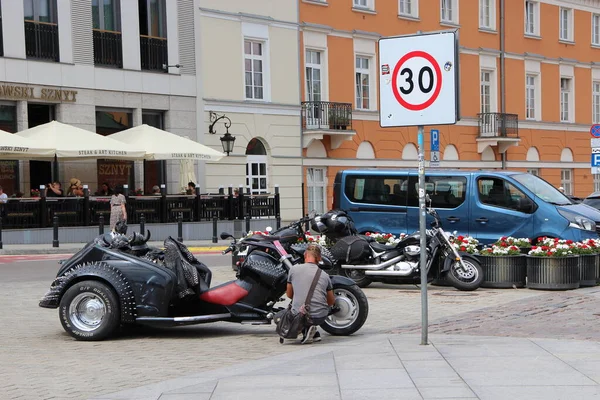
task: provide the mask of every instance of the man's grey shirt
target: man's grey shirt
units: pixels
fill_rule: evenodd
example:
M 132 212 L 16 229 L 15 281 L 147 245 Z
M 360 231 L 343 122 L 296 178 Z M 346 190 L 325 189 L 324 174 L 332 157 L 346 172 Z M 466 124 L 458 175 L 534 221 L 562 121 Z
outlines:
M 291 266 L 288 278 L 288 283 L 292 283 L 294 295 L 293 296 L 292 308 L 296 313 L 304 303 L 309 290 L 316 273 L 319 268 L 316 264 L 308 263 Z M 329 307 L 327 303 L 327 290 L 333 290 L 331 281 L 329 276 L 326 272 L 322 271 L 318 282 L 315 288 L 310 304 L 310 315 L 314 318 L 322 318 L 327 316 L 329 311 Z

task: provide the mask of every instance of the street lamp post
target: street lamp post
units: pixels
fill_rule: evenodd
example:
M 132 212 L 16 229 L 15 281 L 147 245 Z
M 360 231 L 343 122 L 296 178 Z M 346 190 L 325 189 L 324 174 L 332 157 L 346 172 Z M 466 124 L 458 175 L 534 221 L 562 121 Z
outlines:
M 234 144 L 236 137 L 230 134 L 228 130 L 231 126 L 231 120 L 225 115 L 219 115 L 211 111 L 209 114 L 211 123 L 209 126 L 209 134 L 216 134 L 216 130 L 214 128 L 215 124 L 222 119 L 227 120 L 223 122 L 226 129 L 226 133 L 220 138 L 223 148 L 224 152 L 228 155 L 233 151 Z

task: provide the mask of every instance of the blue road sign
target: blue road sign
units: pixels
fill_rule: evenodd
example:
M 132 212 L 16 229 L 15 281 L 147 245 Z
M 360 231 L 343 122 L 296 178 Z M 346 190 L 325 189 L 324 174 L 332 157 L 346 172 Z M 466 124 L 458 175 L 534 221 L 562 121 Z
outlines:
M 600 124 L 595 124 L 591 126 L 590 131 L 591 136 L 598 138 L 600 137 Z
M 600 167 L 600 153 L 592 153 L 591 158 L 591 166 L 594 167 Z
M 431 151 L 434 152 L 439 152 L 439 130 L 433 129 L 431 131 Z

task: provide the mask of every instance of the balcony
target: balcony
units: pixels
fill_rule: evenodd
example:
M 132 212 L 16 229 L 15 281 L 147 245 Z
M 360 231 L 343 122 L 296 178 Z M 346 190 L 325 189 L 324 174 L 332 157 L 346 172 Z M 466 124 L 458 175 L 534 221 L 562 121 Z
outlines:
M 122 68 L 123 64 L 122 49 L 122 36 L 120 32 L 98 30 L 94 28 L 93 32 L 94 60 L 95 65 L 112 66 Z
M 331 140 L 331 149 L 337 149 L 346 140 L 351 140 L 356 133 L 352 128 L 352 104 L 320 101 L 309 101 L 307 102 L 302 102 L 302 126 L 304 134 L 304 148 L 307 148 L 313 140 L 321 140 L 325 136 L 330 136 Z
M 26 20 L 25 23 L 25 34 L 26 54 L 27 58 L 31 58 L 56 61 L 59 61 L 59 48 L 58 25 L 53 23 L 49 23 Z
M 509 114 L 503 113 L 492 112 L 488 113 L 478 113 L 478 136 L 477 140 L 478 146 L 478 152 L 481 153 L 489 146 L 498 146 L 499 153 L 504 153 L 509 147 L 518 145 L 520 141 L 518 133 L 518 114 Z
M 141 70 L 147 70 L 158 71 L 166 73 L 168 69 L 162 66 L 168 65 L 167 38 L 153 37 L 142 35 L 140 37 L 141 61 Z

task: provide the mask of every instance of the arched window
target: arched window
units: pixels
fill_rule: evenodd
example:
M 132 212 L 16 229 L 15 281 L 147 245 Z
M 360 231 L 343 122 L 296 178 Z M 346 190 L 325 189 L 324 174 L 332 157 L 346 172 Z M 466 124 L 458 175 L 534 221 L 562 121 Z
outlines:
M 457 150 L 455 146 L 451 144 L 448 144 L 444 149 L 443 156 L 443 160 L 454 161 L 459 160 L 459 156 Z
M 536 147 L 530 147 L 527 152 L 526 159 L 526 161 L 538 162 L 540 161 L 539 154 L 539 153 Z
M 375 156 L 373 147 L 370 142 L 363 141 L 359 146 L 357 150 L 356 157 L 358 159 L 375 159 Z
M 491 146 L 487 146 L 481 154 L 481 160 L 484 161 L 495 161 L 495 154 Z
M 307 149 L 306 154 L 307 158 L 326 158 L 327 156 L 327 152 L 324 145 L 323 144 L 320 140 L 313 140 Z
M 265 147 L 261 140 L 257 138 L 253 138 L 248 144 L 246 150 L 247 161 L 246 170 L 246 186 L 249 187 L 252 194 L 267 193 L 268 189 L 267 155 L 267 152 Z
M 405 160 L 417 160 L 418 158 L 418 154 L 417 147 L 412 143 L 407 143 L 404 147 L 402 153 L 402 159 Z
M 561 153 L 561 156 L 560 161 L 563 162 L 573 162 L 573 154 L 570 148 L 564 148 Z

